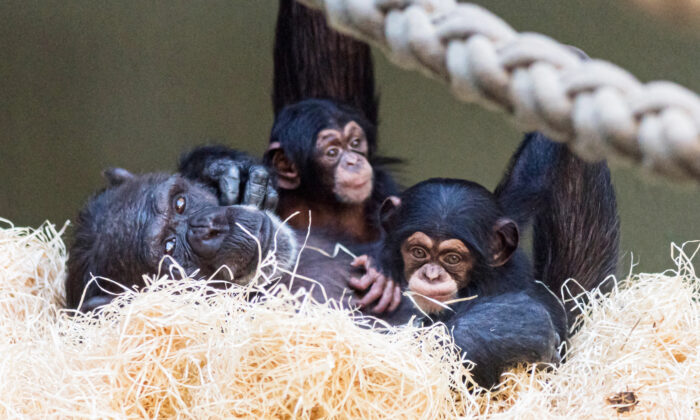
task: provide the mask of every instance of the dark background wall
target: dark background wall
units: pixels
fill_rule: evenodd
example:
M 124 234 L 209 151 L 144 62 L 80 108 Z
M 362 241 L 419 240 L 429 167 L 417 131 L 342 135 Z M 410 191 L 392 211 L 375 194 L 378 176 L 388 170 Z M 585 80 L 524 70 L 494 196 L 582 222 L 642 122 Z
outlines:
M 270 90 L 272 74 L 271 49 L 277 2 L 254 0 L 192 2 L 188 1 L 6 1 L 0 2 L 0 215 L 19 225 L 36 225 L 47 219 L 59 224 L 74 217 L 87 195 L 103 185 L 99 172 L 107 166 L 122 166 L 134 171 L 173 170 L 178 155 L 193 145 L 215 139 L 260 155 L 265 148 L 271 120 Z M 433 175 L 470 178 L 493 187 L 521 136 L 502 116 L 454 100 L 442 84 L 394 67 L 376 52 L 378 85 L 381 91 L 381 149 L 409 160 L 400 178 L 407 184 Z M 607 0 L 553 1 L 537 0 L 478 1 L 520 30 L 541 32 L 625 67 L 642 80 L 669 79 L 700 92 L 698 33 L 655 21 L 628 4 Z M 630 252 L 646 271 L 670 268 L 669 243 L 700 239 L 697 215 L 700 199 L 698 187 L 679 188 L 642 176 L 638 170 L 616 167 L 614 173 L 623 224 L 623 272 L 629 268 Z

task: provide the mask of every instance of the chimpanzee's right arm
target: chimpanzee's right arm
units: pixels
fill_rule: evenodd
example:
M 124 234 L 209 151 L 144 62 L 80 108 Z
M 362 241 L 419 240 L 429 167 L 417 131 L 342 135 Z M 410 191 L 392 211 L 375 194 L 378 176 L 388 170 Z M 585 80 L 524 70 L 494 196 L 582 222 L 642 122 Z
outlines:
M 498 383 L 501 373 L 514 364 L 523 362 L 536 363 L 556 363 L 560 361 L 558 349 L 561 340 L 555 329 L 550 311 L 537 300 L 525 292 L 513 292 L 492 296 L 483 296 L 472 302 L 467 302 L 464 311 L 460 309 L 445 322 L 446 327 L 451 330 L 456 343 L 468 359 L 476 364 L 471 372 L 474 380 L 482 386 L 489 387 Z
M 211 188 L 217 193 L 221 205 L 248 204 L 267 210 L 274 210 L 278 201 L 278 195 L 275 189 L 272 173 L 256 159 L 245 153 L 223 146 L 204 146 L 198 147 L 182 156 L 179 163 L 178 170 L 183 176 L 203 183 Z

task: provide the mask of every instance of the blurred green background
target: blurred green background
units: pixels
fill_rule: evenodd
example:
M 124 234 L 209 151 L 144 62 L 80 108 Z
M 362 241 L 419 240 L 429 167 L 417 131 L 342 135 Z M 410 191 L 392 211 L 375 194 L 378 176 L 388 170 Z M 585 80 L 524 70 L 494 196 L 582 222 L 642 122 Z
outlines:
M 255 0 L 219 1 L 4 1 L 0 3 L 0 215 L 19 225 L 36 225 L 47 219 L 59 224 L 72 217 L 91 192 L 104 185 L 99 172 L 107 166 L 120 166 L 136 171 L 173 170 L 178 156 L 192 146 L 216 140 L 260 155 L 266 146 L 271 121 L 272 39 L 278 2 Z M 392 66 L 375 50 L 378 85 L 381 95 L 381 150 L 409 161 L 399 178 L 407 184 L 432 176 L 462 177 L 494 187 L 507 161 L 521 136 L 501 115 L 455 101 L 442 84 Z M 700 33 L 653 19 L 627 3 L 606 0 L 552 1 L 537 0 L 517 1 L 479 1 L 519 30 L 540 32 L 583 49 L 592 56 L 610 60 L 631 71 L 642 80 L 669 79 L 700 92 Z M 641 265 L 634 271 L 670 268 L 669 243 L 700 239 L 700 226 L 696 223 L 700 197 L 697 186 L 677 187 L 652 179 L 635 169 L 615 167 L 613 173 L 619 199 L 623 230 L 621 273 L 628 272 L 631 253 Z

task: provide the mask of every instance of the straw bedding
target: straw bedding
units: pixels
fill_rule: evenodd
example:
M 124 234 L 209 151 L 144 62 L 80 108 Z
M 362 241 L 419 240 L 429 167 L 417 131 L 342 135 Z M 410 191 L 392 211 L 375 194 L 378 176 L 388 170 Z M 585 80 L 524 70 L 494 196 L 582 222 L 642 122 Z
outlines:
M 60 233 L 48 223 L 35 230 L 15 227 L 0 220 L 0 417 L 49 418 L 426 418 L 608 418 L 617 416 L 651 418 L 690 418 L 700 416 L 700 285 L 690 261 L 697 244 L 673 249 L 677 270 L 658 274 L 641 274 L 615 284 L 611 297 L 590 296 L 577 334 L 571 339 L 565 364 L 549 370 L 520 366 L 505 374 L 501 386 L 493 390 L 469 389 L 468 374 L 448 334 L 440 327 L 367 328 L 372 322 L 336 305 L 317 305 L 303 294 L 294 296 L 281 289 L 250 300 L 250 289 L 239 287 L 223 291 L 195 282 L 175 282 L 165 277 L 150 280 L 147 290 L 126 292 L 97 317 L 72 316 L 62 309 L 65 248 Z

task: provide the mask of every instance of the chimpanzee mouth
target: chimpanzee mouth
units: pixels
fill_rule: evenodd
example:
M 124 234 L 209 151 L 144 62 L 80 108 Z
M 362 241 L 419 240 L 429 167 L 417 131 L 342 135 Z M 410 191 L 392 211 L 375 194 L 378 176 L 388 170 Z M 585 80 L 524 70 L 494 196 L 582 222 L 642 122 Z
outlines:
M 280 270 L 289 270 L 295 260 L 297 246 L 295 234 L 271 212 L 261 211 L 256 208 L 250 207 L 246 210 L 256 213 L 255 217 L 259 220 L 256 224 L 247 228 L 235 222 L 236 230 L 243 229 L 248 238 L 244 241 L 248 243 L 245 247 L 254 252 L 245 252 L 245 261 L 239 261 L 237 266 L 241 267 L 238 273 L 234 273 L 236 283 L 244 285 L 248 284 L 252 281 L 262 284 L 265 280 L 275 277 Z M 231 250 L 232 255 L 238 254 L 240 258 L 244 256 L 240 253 L 236 253 L 235 248 Z M 240 243 L 236 246 L 241 247 Z
M 428 298 L 435 301 L 441 302 L 445 302 L 451 300 L 454 296 L 455 295 L 451 293 L 445 294 L 433 294 L 426 292 L 423 293 L 417 290 L 413 292 L 417 295 L 416 296 Z
M 371 178 L 370 178 L 360 181 L 348 181 L 341 184 L 342 188 L 356 189 L 360 189 L 364 187 L 370 182 L 371 182 Z
M 419 282 L 414 281 L 413 283 L 409 282 L 409 288 L 414 292 L 419 295 L 426 297 L 435 301 L 442 302 L 448 301 L 452 299 L 456 296 L 456 289 L 451 289 L 447 291 L 443 291 L 447 288 L 443 287 L 440 290 L 435 287 L 431 288 L 425 286 Z

